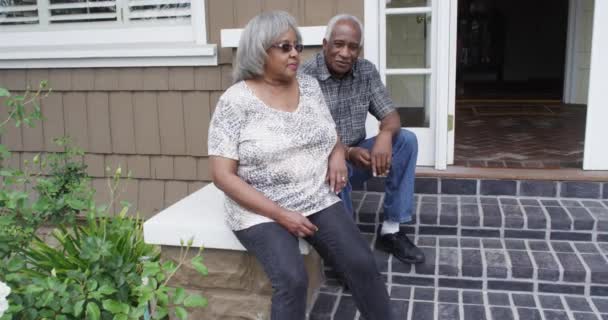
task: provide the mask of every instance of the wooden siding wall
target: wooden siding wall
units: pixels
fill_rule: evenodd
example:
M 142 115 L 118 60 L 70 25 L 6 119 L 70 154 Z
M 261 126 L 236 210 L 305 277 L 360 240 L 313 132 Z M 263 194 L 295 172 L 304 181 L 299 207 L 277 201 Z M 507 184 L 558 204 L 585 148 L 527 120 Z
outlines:
M 210 118 L 219 96 L 230 86 L 233 54 L 232 49 L 220 49 L 220 66 L 206 67 L 103 68 L 63 69 L 22 69 L 0 70 L 0 86 L 15 92 L 24 91 L 28 86 L 35 87 L 42 80 L 48 80 L 53 92 L 41 102 L 46 121 L 35 128 L 9 128 L 1 139 L 14 153 L 8 164 L 13 167 L 23 166 L 23 161 L 34 157 L 36 153 L 60 151 L 52 142 L 53 138 L 68 135 L 87 152 L 83 159 L 97 191 L 97 200 L 104 203 L 110 195 L 105 181 L 119 165 L 124 175 L 131 171 L 132 179 L 125 181 L 120 199 L 131 202 L 142 217 L 148 217 L 207 184 L 210 180 L 207 153 L 207 132 Z M 219 45 L 220 29 L 243 27 L 250 18 L 262 11 L 279 9 L 289 11 L 302 26 L 324 25 L 334 14 L 345 12 L 363 17 L 363 0 L 207 0 L 208 40 Z M 304 58 L 308 57 L 319 48 L 305 50 Z M 105 171 L 106 166 L 112 168 L 111 172 Z M 116 203 L 115 211 L 120 209 Z

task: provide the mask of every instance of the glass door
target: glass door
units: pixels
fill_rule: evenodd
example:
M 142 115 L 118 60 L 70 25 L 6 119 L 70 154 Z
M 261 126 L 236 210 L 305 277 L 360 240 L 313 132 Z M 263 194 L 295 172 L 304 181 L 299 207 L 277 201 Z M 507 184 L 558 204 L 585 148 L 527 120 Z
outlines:
M 451 41 L 449 36 L 452 27 L 450 16 L 451 6 L 456 4 L 456 0 L 386 0 L 376 2 L 377 9 L 378 41 L 377 63 L 379 71 L 400 115 L 402 127 L 416 133 L 419 144 L 418 165 L 433 166 L 439 169 L 444 169 L 448 160 L 448 140 L 449 86 Z M 366 22 L 373 15 L 366 13 Z M 366 28 L 370 27 L 370 23 L 366 23 Z M 366 30 L 366 37 L 371 36 Z M 378 123 L 368 126 L 373 128 Z M 373 8 L 371 4 L 365 8 Z M 374 59 L 374 51 L 370 56 Z M 368 53 L 366 45 L 366 58 Z
M 433 13 L 432 0 L 393 0 L 385 2 L 385 7 L 381 8 L 380 35 L 380 72 L 382 76 L 400 115 L 402 126 L 414 132 L 418 137 L 420 149 L 418 159 L 418 165 L 432 165 L 434 161 L 434 148 L 430 147 L 434 142 L 433 130 L 435 119 L 432 109 L 434 105 L 433 100 L 433 42 Z

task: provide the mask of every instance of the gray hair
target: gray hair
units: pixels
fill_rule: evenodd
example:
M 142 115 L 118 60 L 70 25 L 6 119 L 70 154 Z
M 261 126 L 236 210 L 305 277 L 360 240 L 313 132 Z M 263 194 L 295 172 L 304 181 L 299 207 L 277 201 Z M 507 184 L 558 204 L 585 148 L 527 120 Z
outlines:
M 331 36 L 335 27 L 338 22 L 345 21 L 349 21 L 355 24 L 359 29 L 361 34 L 360 45 L 363 46 L 363 26 L 360 20 L 355 16 L 347 14 L 338 14 L 330 19 L 326 29 L 325 40 L 330 41 Z
M 233 80 L 235 83 L 239 81 L 255 78 L 262 75 L 267 54 L 266 52 L 280 36 L 292 29 L 296 35 L 298 43 L 302 43 L 302 38 L 296 22 L 294 18 L 286 12 L 282 11 L 273 11 L 259 14 L 249 21 L 242 33 L 240 38 L 233 70 Z

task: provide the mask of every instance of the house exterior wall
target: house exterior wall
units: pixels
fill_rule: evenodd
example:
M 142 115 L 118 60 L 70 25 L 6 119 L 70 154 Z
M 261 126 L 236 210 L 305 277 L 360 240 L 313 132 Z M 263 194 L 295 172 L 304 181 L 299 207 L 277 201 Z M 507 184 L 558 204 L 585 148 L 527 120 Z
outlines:
M 105 181 L 119 165 L 125 177 L 130 170 L 132 178 L 124 181 L 120 199 L 131 202 L 143 218 L 147 218 L 210 182 L 207 152 L 207 131 L 213 109 L 220 96 L 231 84 L 233 52 L 231 48 L 219 49 L 219 65 L 210 67 L 94 68 L 68 69 L 12 69 L 0 70 L 0 86 L 15 92 L 23 91 L 29 86 L 35 88 L 41 80 L 48 80 L 53 92 L 41 102 L 46 121 L 35 128 L 10 128 L 2 137 L 2 143 L 7 145 L 14 155 L 8 164 L 14 167 L 22 166 L 23 160 L 32 159 L 36 153 L 60 151 L 52 142 L 53 138 L 68 135 L 87 153 L 82 160 L 87 164 L 98 202 L 106 202 L 110 195 Z M 343 12 L 354 14 L 363 19 L 363 0 L 206 0 L 208 42 L 220 45 L 220 30 L 227 28 L 242 28 L 250 18 L 261 12 L 279 9 L 290 12 L 302 26 L 324 25 L 333 15 Z M 319 48 L 306 48 L 303 59 L 311 56 Z M 114 211 L 119 211 L 117 200 Z M 105 167 L 113 168 L 109 173 Z

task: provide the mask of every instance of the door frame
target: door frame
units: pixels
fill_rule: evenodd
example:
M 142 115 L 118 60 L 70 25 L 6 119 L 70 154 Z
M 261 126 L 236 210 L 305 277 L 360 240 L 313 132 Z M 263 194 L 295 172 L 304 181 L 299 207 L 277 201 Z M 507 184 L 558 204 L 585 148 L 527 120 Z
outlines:
M 417 130 L 412 127 L 412 131 L 418 135 L 425 134 L 424 139 L 432 141 L 432 146 L 419 145 L 419 150 L 426 147 L 425 153 L 429 154 L 422 164 L 419 157 L 418 163 L 422 165 L 432 165 L 436 169 L 443 170 L 447 169 L 447 165 L 453 163 L 454 155 L 454 117 L 455 107 L 457 12 L 458 0 L 453 0 L 432 1 L 431 23 L 434 25 L 431 29 L 431 84 L 430 89 L 431 130 Z M 365 23 L 364 38 L 364 46 L 365 58 L 375 64 L 384 79 L 383 71 L 381 67 L 381 53 L 386 50 L 381 50 L 382 41 L 380 41 L 381 25 L 385 20 L 384 14 L 380 7 L 385 5 L 385 1 L 371 0 L 364 0 L 364 19 Z M 370 115 L 368 115 L 366 126 L 368 137 L 376 135 L 378 131 L 378 121 Z M 452 124 L 448 125 L 450 119 Z
M 584 150 L 583 167 L 584 170 L 608 170 L 608 150 L 606 146 L 605 138 L 608 134 L 608 127 L 605 122 L 608 117 L 608 108 L 605 107 L 608 100 L 608 90 L 605 89 L 605 79 L 608 72 L 608 62 L 604 57 L 608 56 L 608 2 L 600 0 L 594 2 L 593 15 L 592 38 L 589 84 L 587 104 L 587 113 Z
M 580 90 L 579 75 L 581 71 L 579 69 L 584 57 L 580 52 L 584 39 L 578 37 L 579 33 L 585 22 L 584 20 L 585 6 L 584 0 L 568 0 L 568 24 L 566 44 L 566 54 L 563 95 L 563 101 L 566 103 L 587 103 L 583 100 L 577 100 L 577 97 L 580 97 Z

